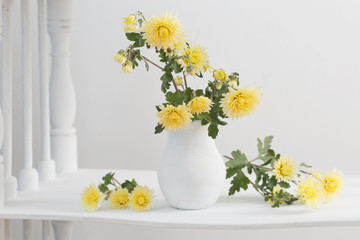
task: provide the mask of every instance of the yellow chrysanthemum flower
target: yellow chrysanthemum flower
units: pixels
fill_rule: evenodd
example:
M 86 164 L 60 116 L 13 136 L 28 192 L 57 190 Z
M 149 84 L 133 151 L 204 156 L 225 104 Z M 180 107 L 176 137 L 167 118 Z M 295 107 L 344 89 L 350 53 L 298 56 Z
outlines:
M 154 192 L 147 187 L 145 187 L 137 186 L 132 192 L 130 196 L 130 200 L 129 205 L 130 203 L 130 208 L 136 211 L 141 212 L 149 210 L 151 208 L 153 199 L 154 198 L 153 193 Z
M 328 201 L 335 199 L 334 198 L 340 194 L 343 188 L 343 176 L 342 172 L 336 169 L 332 169 L 323 176 L 322 181 L 322 186 L 323 186 L 327 202 Z
M 117 209 L 124 209 L 128 208 L 129 204 L 129 193 L 127 189 L 118 188 L 118 189 L 112 191 L 110 195 L 108 200 L 111 207 Z
M 225 114 L 233 119 L 235 119 L 249 115 L 256 111 L 259 104 L 261 100 L 261 94 L 258 88 L 251 89 L 247 88 L 240 88 L 236 90 L 230 88 L 228 93 L 224 94 L 224 98 L 221 101 L 221 106 Z
M 97 210 L 100 205 L 100 202 L 104 199 L 104 195 L 100 192 L 99 188 L 94 184 L 92 184 L 84 190 L 81 196 L 81 203 L 84 208 L 88 210 L 93 211 Z
M 162 16 L 154 16 L 144 21 L 141 32 L 145 32 L 143 36 L 147 43 L 153 47 L 157 47 L 159 49 L 168 49 L 168 48 L 173 50 L 183 43 L 185 38 L 184 37 L 183 27 L 178 20 L 173 14 L 169 12 L 165 12 Z
M 286 181 L 293 180 L 297 175 L 298 166 L 297 165 L 290 157 L 285 156 L 281 156 L 274 164 L 273 174 L 275 175 L 276 179 Z
M 165 107 L 161 106 L 161 111 L 157 113 L 159 120 L 159 124 L 161 124 L 165 129 L 166 130 L 178 130 L 182 129 L 190 123 L 193 116 L 190 111 L 190 110 L 187 106 L 181 105 L 174 107 L 173 105 L 169 105 Z
M 299 196 L 300 198 L 307 207 L 312 208 L 316 208 L 323 203 L 323 199 L 324 193 L 321 183 L 319 180 L 312 176 L 307 176 L 306 178 L 301 180 L 297 185 L 298 185 L 298 190 Z
M 194 67 L 194 70 L 196 74 L 200 74 L 201 71 L 205 72 L 209 70 L 210 70 L 209 59 L 209 57 L 206 52 L 206 51 L 207 50 L 199 45 L 188 44 L 190 45 L 188 46 L 182 50 L 181 54 L 184 56 L 183 59 L 182 64 L 183 62 L 183 67 L 186 68 L 190 66 Z
M 115 54 L 113 58 L 114 60 L 115 61 L 121 64 L 124 64 L 126 62 L 127 58 L 125 54 L 123 54 L 125 53 L 120 51 L 116 54 Z
M 217 80 L 222 82 L 226 82 L 229 78 L 225 71 L 221 69 L 217 70 L 216 69 L 213 73 L 213 77 Z
M 213 104 L 213 103 L 208 97 L 200 96 L 198 97 L 196 97 L 189 102 L 188 105 L 192 114 L 199 114 L 207 112 L 209 112 L 211 107 Z
M 126 62 L 122 65 L 122 69 L 121 71 L 129 73 L 131 73 L 133 69 L 132 67 L 132 63 L 128 61 Z
M 126 17 L 122 18 L 125 19 L 122 21 L 126 24 L 125 25 L 135 24 L 136 22 L 136 16 L 132 14 L 133 15 L 130 15 Z

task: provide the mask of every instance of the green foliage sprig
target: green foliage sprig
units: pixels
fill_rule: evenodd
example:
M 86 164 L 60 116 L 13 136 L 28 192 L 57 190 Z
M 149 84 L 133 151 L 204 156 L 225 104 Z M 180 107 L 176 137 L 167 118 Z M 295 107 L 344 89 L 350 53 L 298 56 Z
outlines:
M 251 186 L 263 197 L 266 202 L 271 203 L 272 207 L 279 207 L 285 204 L 290 205 L 300 199 L 308 206 L 315 209 L 319 204 L 327 202 L 331 200 L 341 192 L 343 184 L 341 172 L 335 169 L 328 172 L 324 176 L 317 172 L 313 171 L 309 165 L 302 163 L 298 166 L 294 164 L 290 158 L 286 157 L 282 159 L 281 155 L 276 153 L 271 147 L 273 136 L 266 136 L 263 141 L 257 138 L 257 144 L 258 156 L 251 160 L 243 153 L 239 150 L 232 151 L 231 156 L 223 156 L 229 160 L 226 163 L 226 178 L 231 180 L 231 184 L 228 194 L 230 196 L 242 190 L 245 191 Z M 291 172 L 294 173 L 293 177 L 289 177 Z M 299 188 L 295 191 L 292 191 L 294 187 Z

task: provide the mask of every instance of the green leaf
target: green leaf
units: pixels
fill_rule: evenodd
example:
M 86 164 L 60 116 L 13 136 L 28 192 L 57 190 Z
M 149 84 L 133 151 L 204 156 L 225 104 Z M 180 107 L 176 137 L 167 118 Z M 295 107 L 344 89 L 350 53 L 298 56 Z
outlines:
M 113 178 L 115 174 L 116 173 L 110 173 L 112 172 L 108 173 L 101 179 L 103 180 L 105 185 L 111 184 Z
M 201 89 L 199 89 L 195 91 L 195 95 L 198 97 L 203 95 L 203 90 Z
M 142 27 L 143 19 L 141 18 L 138 19 L 139 25 L 141 27 Z
M 226 179 L 228 179 L 235 175 L 236 174 L 237 174 L 240 169 L 238 168 L 227 168 L 226 171 Z
M 300 165 L 301 166 L 308 168 L 312 168 L 312 166 L 310 166 L 302 162 Z
M 158 124 L 155 128 L 155 134 L 157 134 L 161 133 L 164 129 L 162 125 Z
M 266 136 L 264 140 L 264 144 L 263 151 L 266 152 L 271 148 L 271 144 L 273 137 L 274 136 Z
M 105 193 L 110 189 L 106 186 L 108 185 L 102 184 L 101 184 L 98 186 L 99 190 L 103 193 Z
M 279 184 L 280 186 L 287 189 L 288 188 L 290 188 L 290 184 L 289 183 L 284 181 L 280 181 Z
M 215 139 L 219 131 L 218 127 L 216 123 L 211 123 L 208 128 L 208 135 L 214 139 Z
M 133 180 L 132 178 L 132 181 L 128 180 L 125 180 L 121 185 L 121 186 L 123 189 L 127 189 L 129 192 L 130 194 L 133 191 L 138 184 L 137 183 L 134 178 Z
M 165 72 L 161 77 L 160 79 L 162 80 L 161 90 L 165 93 L 166 93 L 166 91 L 170 88 L 170 84 L 173 79 L 173 74 L 172 76 L 171 72 Z
M 184 95 L 182 94 L 176 93 L 178 92 L 172 93 L 173 92 L 168 92 L 166 95 L 166 100 L 170 103 L 175 106 L 182 105 L 184 100 Z
M 149 71 L 149 67 L 150 69 L 148 62 L 146 61 L 144 61 L 146 70 Z
M 247 190 L 248 189 L 248 185 L 250 182 L 249 178 L 245 176 L 245 175 L 240 169 L 238 173 L 231 182 L 232 186 L 230 187 L 228 195 L 230 196 L 231 195 L 235 194 L 235 192 L 239 192 L 242 187 L 243 190 Z
M 137 36 L 141 34 L 133 32 L 132 32 L 131 33 L 127 33 L 125 34 L 128 40 L 133 41 L 137 41 L 135 40 L 139 37 Z
M 183 69 L 181 65 L 176 61 L 174 61 L 172 66 L 174 70 L 175 73 L 179 73 L 183 71 Z

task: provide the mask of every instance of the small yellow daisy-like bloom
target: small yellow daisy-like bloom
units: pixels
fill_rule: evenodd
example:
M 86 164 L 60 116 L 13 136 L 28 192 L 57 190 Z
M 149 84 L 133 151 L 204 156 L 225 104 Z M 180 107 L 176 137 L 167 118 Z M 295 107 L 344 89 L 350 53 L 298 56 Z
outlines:
M 178 130 L 182 129 L 190 123 L 193 116 L 190 111 L 190 110 L 187 106 L 181 105 L 180 105 L 176 107 L 172 105 L 169 105 L 165 107 L 161 106 L 161 110 L 158 114 L 159 122 L 165 129 L 166 130 Z
M 312 176 L 307 176 L 307 177 L 303 179 L 297 184 L 298 186 L 298 191 L 300 198 L 307 207 L 312 208 L 316 208 L 323 203 L 323 199 L 324 193 L 321 183 L 319 180 Z
M 342 172 L 336 169 L 332 169 L 325 174 L 322 179 L 322 184 L 325 194 L 327 202 L 328 201 L 332 200 L 341 193 L 341 192 L 343 188 L 343 176 Z
M 211 107 L 213 104 L 213 103 L 208 97 L 200 96 L 198 97 L 196 97 L 189 102 L 188 105 L 192 114 L 199 114 L 207 112 L 209 112 Z
M 131 73 L 133 69 L 132 67 L 132 63 L 128 61 L 126 62 L 122 65 L 122 69 L 121 71 L 129 73 Z
M 221 69 L 217 70 L 216 69 L 213 73 L 213 77 L 217 80 L 222 82 L 226 82 L 229 78 L 225 71 Z
M 196 74 L 200 74 L 201 71 L 205 72 L 209 70 L 210 70 L 209 57 L 206 52 L 206 49 L 198 45 L 189 44 L 185 49 L 180 53 L 186 57 L 183 57 L 183 67 L 193 66 Z
M 94 184 L 92 184 L 84 190 L 81 196 L 81 203 L 84 208 L 88 210 L 93 211 L 97 210 L 100 205 L 100 202 L 104 199 L 104 195 L 100 192 L 99 188 Z
M 130 203 L 130 208 L 136 211 L 140 212 L 147 211 L 151 208 L 153 199 L 154 198 L 153 193 L 154 192 L 147 187 L 145 187 L 137 186 L 132 192 L 130 196 L 130 200 L 129 205 Z
M 174 80 L 177 86 L 178 85 L 182 85 L 183 83 L 183 78 L 179 76 L 177 76 Z
M 276 179 L 286 181 L 293 180 L 297 175 L 298 166 L 297 165 L 290 157 L 285 156 L 281 156 L 274 164 L 273 174 L 275 175 Z
M 126 62 L 127 58 L 125 54 L 123 54 L 125 53 L 120 51 L 116 54 L 115 54 L 114 58 L 113 56 L 114 61 L 119 62 L 117 63 L 124 64 Z
M 278 184 L 273 188 L 272 195 L 274 196 L 282 190 L 284 189 Z M 274 201 L 270 199 L 269 198 L 268 203 L 273 204 L 275 204 L 275 201 Z M 280 203 L 282 204 L 285 202 L 281 200 Z
M 136 16 L 132 14 L 133 15 L 130 15 L 126 17 L 122 18 L 124 19 L 123 23 L 124 21 L 125 25 L 135 24 L 136 22 Z
M 163 49 L 165 50 L 169 48 L 173 50 L 183 43 L 185 38 L 184 36 L 183 27 L 178 20 L 172 13 L 168 12 L 164 12 L 164 14 L 160 16 L 154 16 L 144 21 L 141 31 L 144 32 L 144 38 L 148 44 L 159 49 Z
M 124 30 L 126 33 L 135 32 L 139 32 L 139 29 L 137 25 L 135 24 L 128 24 L 124 26 Z
M 111 207 L 117 209 L 124 209 L 128 208 L 129 204 L 129 193 L 127 189 L 118 188 L 118 189 L 112 191 L 110 195 L 108 200 Z
M 258 88 L 251 89 L 244 87 L 246 88 L 239 88 L 236 90 L 230 88 L 228 93 L 224 94 L 224 98 L 221 101 L 221 106 L 225 114 L 233 119 L 244 117 L 251 114 L 256 111 L 259 104 L 261 100 L 261 94 Z

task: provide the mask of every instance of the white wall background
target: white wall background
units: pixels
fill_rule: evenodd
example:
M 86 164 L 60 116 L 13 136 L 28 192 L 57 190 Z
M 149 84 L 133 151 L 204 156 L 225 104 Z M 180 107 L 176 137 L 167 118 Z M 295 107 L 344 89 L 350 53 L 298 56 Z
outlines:
M 262 86 L 264 97 L 258 112 L 251 117 L 230 122 L 228 126 L 221 129 L 217 141 L 218 149 L 225 155 L 238 147 L 251 155 L 256 151 L 256 138 L 271 134 L 275 136 L 274 146 L 277 151 L 291 156 L 298 162 L 306 162 L 323 171 L 334 166 L 344 170 L 345 174 L 359 174 L 360 162 L 358 151 L 360 144 L 360 2 L 356 0 L 289 0 L 177 1 L 155 0 L 150 1 L 86 0 L 75 0 L 74 29 L 71 42 L 71 68 L 77 96 L 77 115 L 75 124 L 78 131 L 79 157 L 79 167 L 97 168 L 155 169 L 166 140 L 166 134 L 154 135 L 153 131 L 157 121 L 154 105 L 163 101 L 159 78 L 161 73 L 154 68 L 148 73 L 143 66 L 131 74 L 120 73 L 121 66 L 112 60 L 113 54 L 128 45 L 123 32 L 122 17 L 141 9 L 146 16 L 161 13 L 163 9 L 174 10 L 183 24 L 189 40 L 207 47 L 212 66 L 240 72 L 241 85 L 254 83 Z M 162 239 L 169 236 L 173 239 L 198 238 L 216 239 L 222 237 L 234 239 L 240 237 L 258 239 L 278 234 L 286 236 L 290 234 L 300 238 L 312 236 L 320 229 L 302 230 L 281 230 L 276 233 L 272 230 L 256 231 L 204 231 L 158 230 L 134 227 L 120 227 L 113 225 L 77 224 L 74 231 L 74 239 L 98 239 L 103 233 L 111 239 L 123 237 L 138 239 Z M 14 9 L 14 27 L 14 90 L 18 92 L 14 96 L 14 176 L 22 164 L 21 81 L 20 17 L 19 0 Z M 39 102 L 38 87 L 36 29 L 34 25 L 34 104 Z M 35 106 L 34 119 L 35 161 L 39 160 L 39 107 Z M 329 239 L 339 238 L 336 231 L 322 228 L 322 232 L 328 232 Z M 359 235 L 359 229 L 348 228 L 349 236 Z M 195 82 L 204 80 L 190 80 L 190 86 Z

